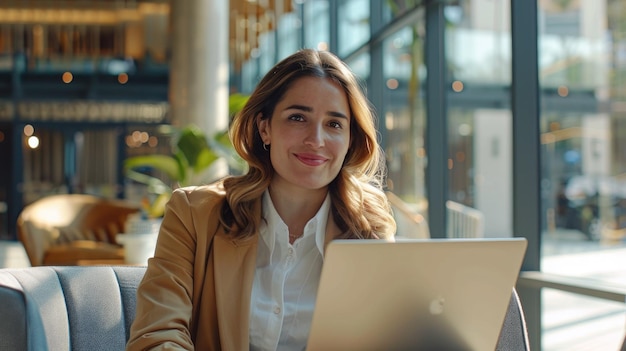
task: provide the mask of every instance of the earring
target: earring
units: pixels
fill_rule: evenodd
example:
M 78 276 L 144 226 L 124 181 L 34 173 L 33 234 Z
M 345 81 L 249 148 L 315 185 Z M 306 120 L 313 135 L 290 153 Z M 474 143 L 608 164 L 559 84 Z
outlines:
M 269 144 L 267 144 L 263 143 L 262 146 L 265 151 L 269 151 L 268 148 Z

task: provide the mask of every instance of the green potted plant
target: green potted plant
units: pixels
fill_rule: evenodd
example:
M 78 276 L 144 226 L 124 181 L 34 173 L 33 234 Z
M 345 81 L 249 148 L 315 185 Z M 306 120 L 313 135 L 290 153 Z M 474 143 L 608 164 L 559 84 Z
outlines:
M 147 190 L 153 200 L 144 199 L 142 205 L 147 216 L 154 218 L 162 216 L 165 207 L 173 188 L 197 184 L 201 184 L 212 181 L 212 166 L 220 159 L 226 160 L 229 168 L 229 172 L 237 174 L 245 171 L 246 164 L 236 153 L 230 141 L 227 130 L 219 132 L 209 137 L 195 125 L 187 125 L 175 134 L 175 141 L 173 145 L 172 154 L 168 155 L 157 154 L 136 156 L 128 158 L 124 161 L 124 171 L 126 176 L 132 180 L 147 186 Z M 231 117 L 241 109 L 247 100 L 247 96 L 235 94 L 229 97 L 229 112 Z M 164 175 L 166 180 L 138 171 L 141 167 L 156 170 Z

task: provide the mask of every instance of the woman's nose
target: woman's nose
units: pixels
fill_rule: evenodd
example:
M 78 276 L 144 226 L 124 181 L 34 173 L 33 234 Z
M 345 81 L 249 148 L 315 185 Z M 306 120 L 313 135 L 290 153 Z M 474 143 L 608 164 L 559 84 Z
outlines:
M 308 131 L 306 137 L 304 141 L 306 145 L 316 148 L 322 147 L 324 144 L 324 138 L 323 127 L 321 126 L 315 125 L 310 127 Z

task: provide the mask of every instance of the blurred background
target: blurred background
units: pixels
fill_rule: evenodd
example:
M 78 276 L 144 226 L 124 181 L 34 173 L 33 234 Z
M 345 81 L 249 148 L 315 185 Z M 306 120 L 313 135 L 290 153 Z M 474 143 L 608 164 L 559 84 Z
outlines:
M 380 136 L 388 160 L 389 189 L 428 221 L 432 237 L 444 237 L 448 223 L 445 201 L 452 201 L 481 212 L 484 237 L 527 237 L 530 245 L 523 269 L 574 278 L 581 284 L 625 291 L 626 283 L 626 0 L 161 0 L 0 0 L 0 239 L 15 240 L 15 221 L 23 207 L 44 196 L 62 193 L 86 193 L 141 202 L 146 188 L 127 176 L 122 165 L 129 157 L 158 154 L 171 155 L 178 130 L 193 123 L 208 135 L 225 131 L 232 113 L 232 97 L 249 94 L 262 76 L 279 60 L 302 47 L 333 51 L 359 75 L 378 116 Z M 554 350 L 618 349 L 626 331 L 625 303 L 543 287 L 522 295 L 535 349 Z M 176 183 L 149 166 L 141 171 Z M 220 173 L 233 171 L 228 164 Z

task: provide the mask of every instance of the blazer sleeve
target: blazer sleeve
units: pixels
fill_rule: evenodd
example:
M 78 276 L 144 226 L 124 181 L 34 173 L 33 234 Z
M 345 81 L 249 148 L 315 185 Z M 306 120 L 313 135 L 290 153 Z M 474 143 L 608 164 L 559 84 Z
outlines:
M 138 287 L 137 296 L 136 316 L 132 325 L 126 350 L 193 350 L 194 346 L 190 330 L 192 311 L 194 265 L 197 239 L 193 221 L 190 200 L 186 191 L 177 188 L 173 193 L 167 205 L 158 238 L 154 257 L 149 260 L 145 275 Z

